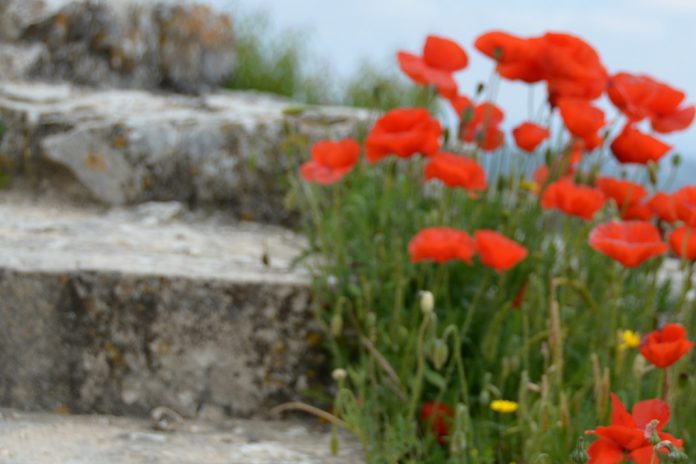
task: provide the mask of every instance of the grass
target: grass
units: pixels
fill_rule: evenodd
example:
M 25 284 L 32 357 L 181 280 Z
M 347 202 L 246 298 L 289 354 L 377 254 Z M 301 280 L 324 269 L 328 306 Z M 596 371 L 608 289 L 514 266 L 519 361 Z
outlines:
M 345 79 L 338 79 L 328 65 L 323 63 L 306 48 L 307 34 L 300 31 L 275 31 L 268 16 L 261 13 L 243 15 L 237 26 L 237 62 L 233 78 L 228 84 L 228 88 L 238 90 L 251 90 L 267 92 L 290 98 L 303 104 L 331 104 L 388 110 L 398 107 L 425 106 L 433 102 L 431 92 L 424 88 L 412 86 L 396 73 L 369 62 L 363 63 L 353 75 Z

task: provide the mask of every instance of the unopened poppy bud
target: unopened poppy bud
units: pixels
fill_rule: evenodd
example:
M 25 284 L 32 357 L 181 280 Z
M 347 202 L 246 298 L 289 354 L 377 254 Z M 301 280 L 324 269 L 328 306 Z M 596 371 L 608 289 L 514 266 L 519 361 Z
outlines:
M 668 456 L 669 460 L 673 463 L 688 462 L 688 456 L 681 450 L 676 447 L 671 441 L 665 440 L 663 443 L 668 450 Z
M 479 396 L 479 400 L 481 404 L 489 404 L 490 402 L 490 394 L 487 390 L 483 390 L 480 394 Z
M 432 314 L 434 310 L 434 295 L 429 291 L 420 291 L 420 307 L 422 314 L 426 316 Z
M 589 461 L 590 457 L 587 451 L 585 446 L 584 437 L 580 436 L 578 440 L 577 444 L 575 448 L 571 454 L 571 462 L 575 464 L 585 464 Z
M 648 423 L 645 429 L 645 436 L 649 441 L 653 445 L 658 445 L 661 440 L 657 431 L 657 428 L 659 424 L 659 420 L 655 419 Z
M 431 357 L 434 366 L 438 371 L 442 368 L 448 359 L 449 351 L 447 344 L 441 339 L 437 339 L 433 341 Z
M 671 161 L 673 167 L 677 167 L 681 165 L 682 159 L 681 155 L 679 153 L 675 153 L 672 158 Z
M 338 337 L 342 333 L 343 325 L 343 320 L 341 314 L 337 311 L 332 317 L 330 323 L 330 327 L 331 333 L 334 337 Z
M 340 383 L 341 382 L 345 380 L 347 376 L 347 373 L 345 369 L 341 368 L 336 368 L 338 369 L 334 369 L 332 373 L 332 377 L 335 381 Z
M 408 338 L 409 336 L 409 332 L 407 328 L 404 326 L 402 325 L 398 327 L 397 332 L 399 339 L 404 340 Z

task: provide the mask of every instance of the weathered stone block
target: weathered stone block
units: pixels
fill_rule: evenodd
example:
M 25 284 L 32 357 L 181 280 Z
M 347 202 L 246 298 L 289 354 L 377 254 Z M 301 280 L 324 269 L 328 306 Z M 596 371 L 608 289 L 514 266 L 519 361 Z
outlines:
M 26 75 L 55 79 L 63 79 L 89 85 L 154 89 L 163 85 L 176 90 L 195 93 L 223 85 L 232 76 L 235 60 L 235 47 L 232 23 L 229 16 L 215 12 L 205 5 L 161 0 L 136 1 L 76 0 L 5 0 L 0 6 L 0 24 L 6 27 L 0 33 L 6 40 L 22 40 L 45 44 L 47 52 L 40 66 Z
M 312 315 L 307 273 L 290 267 L 299 243 L 297 238 L 281 229 L 255 225 L 223 225 L 220 220 L 177 216 L 193 214 L 174 204 L 146 205 L 140 208 L 104 212 L 40 206 L 10 200 L 0 207 L 0 404 L 19 408 L 144 415 L 157 406 L 167 406 L 188 417 L 212 409 L 239 417 L 261 414 L 280 402 L 291 399 L 318 380 L 318 371 L 323 365 L 323 356 L 316 347 L 317 337 Z
M 261 94 L 238 92 L 220 92 L 195 98 L 169 94 L 155 94 L 132 90 L 90 90 L 67 85 L 0 82 L 0 117 L 8 130 L 0 146 L 0 155 L 10 160 L 18 173 L 27 172 L 50 177 L 56 163 L 69 169 L 96 199 L 113 205 L 156 200 L 182 200 L 196 204 L 200 202 L 222 202 L 230 205 L 244 218 L 282 223 L 288 216 L 283 204 L 288 174 L 295 174 L 297 165 L 307 156 L 310 141 L 326 137 L 344 137 L 355 133 L 368 117 L 367 111 L 339 107 L 298 108 L 285 100 Z

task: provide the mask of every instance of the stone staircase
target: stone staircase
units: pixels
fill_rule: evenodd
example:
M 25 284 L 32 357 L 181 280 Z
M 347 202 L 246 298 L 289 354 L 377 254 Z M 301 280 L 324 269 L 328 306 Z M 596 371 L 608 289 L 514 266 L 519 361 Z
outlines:
M 303 239 L 286 228 L 293 216 L 284 205 L 288 173 L 294 172 L 313 139 L 353 135 L 367 123 L 368 112 L 346 108 L 304 107 L 270 95 L 219 90 L 235 62 L 231 19 L 201 6 L 164 1 L 7 0 L 0 7 L 0 101 L 0 118 L 5 130 L 0 145 L 0 285 L 0 407 L 10 408 L 0 412 L 0 462 L 126 463 L 145 462 L 218 463 L 359 462 L 359 450 L 348 440 L 337 457 L 329 453 L 329 432 L 315 422 L 277 421 L 268 410 L 283 402 L 302 398 L 307 390 L 325 388 L 327 363 L 313 318 L 308 272 L 295 262 L 303 247 Z M 178 417 L 176 426 L 166 431 L 144 418 L 163 408 Z M 178 54 L 169 54 L 170 46 L 185 42 Z

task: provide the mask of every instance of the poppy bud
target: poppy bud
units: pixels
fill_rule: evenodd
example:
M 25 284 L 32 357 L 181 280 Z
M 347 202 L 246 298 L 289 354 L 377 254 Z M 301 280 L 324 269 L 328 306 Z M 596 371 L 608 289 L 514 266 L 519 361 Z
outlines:
M 589 461 L 590 457 L 586 449 L 584 441 L 584 437 L 580 436 L 577 443 L 576 448 L 572 451 L 571 455 L 571 459 L 572 463 L 577 464 L 585 464 Z
M 345 369 L 341 368 L 336 368 L 338 369 L 334 369 L 332 373 L 332 377 L 335 381 L 340 383 L 341 382 L 345 380 L 347 376 L 347 373 Z
M 670 462 L 674 463 L 687 462 L 689 457 L 682 451 L 675 446 L 672 442 L 668 441 L 664 441 L 662 445 L 668 449 L 668 457 Z
M 482 404 L 486 405 L 490 403 L 490 394 L 487 389 L 480 392 L 479 398 L 479 402 Z
M 447 360 L 448 359 L 449 351 L 447 344 L 443 340 L 439 339 L 435 339 L 432 344 L 431 351 L 431 359 L 435 368 L 439 370 L 443 367 Z
M 434 296 L 431 291 L 420 291 L 420 308 L 423 315 L 427 316 L 433 313 L 434 309 Z
M 341 314 L 337 311 L 332 317 L 330 323 L 330 328 L 332 336 L 337 337 L 342 333 L 343 325 L 343 320 Z
M 657 431 L 657 428 L 659 424 L 659 420 L 655 419 L 648 423 L 645 429 L 645 435 L 648 439 L 652 445 L 658 445 L 661 440 Z
M 681 154 L 679 153 L 675 153 L 672 158 L 671 162 L 673 167 L 677 167 L 681 165 L 682 159 Z

